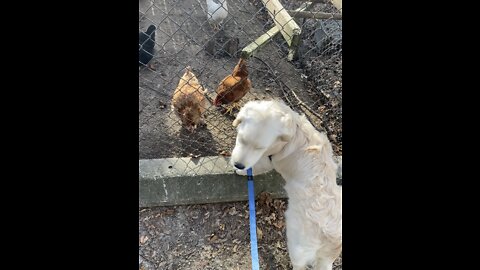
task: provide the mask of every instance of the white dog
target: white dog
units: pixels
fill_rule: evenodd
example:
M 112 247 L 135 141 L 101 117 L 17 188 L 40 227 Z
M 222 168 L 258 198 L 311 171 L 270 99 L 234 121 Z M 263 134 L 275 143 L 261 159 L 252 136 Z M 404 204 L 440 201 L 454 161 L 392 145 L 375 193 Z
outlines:
M 253 166 L 254 176 L 274 169 L 282 175 L 286 182 L 285 189 L 288 195 L 289 201 L 288 208 L 285 214 L 288 251 L 294 270 L 306 269 L 307 265 L 312 265 L 314 269 L 331 270 L 333 262 L 340 255 L 342 248 L 342 194 L 341 187 L 336 184 L 336 175 L 337 165 L 334 161 L 332 147 L 325 134 L 318 132 L 305 117 L 300 115 L 281 102 L 275 101 L 250 101 L 242 107 L 233 123 L 237 128 L 236 144 L 232 153 L 231 160 L 232 165 L 237 168 L 237 174 L 245 175 L 245 170 Z

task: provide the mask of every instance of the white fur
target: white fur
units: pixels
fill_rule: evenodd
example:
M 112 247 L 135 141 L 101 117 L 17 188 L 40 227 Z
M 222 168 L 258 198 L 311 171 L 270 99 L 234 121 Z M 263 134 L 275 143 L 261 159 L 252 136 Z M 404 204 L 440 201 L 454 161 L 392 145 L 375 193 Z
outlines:
M 337 165 L 334 161 L 332 147 L 325 134 L 317 131 L 305 117 L 300 115 L 281 102 L 275 101 L 249 101 L 239 112 L 233 124 L 237 127 L 237 132 L 236 144 L 231 157 L 232 166 L 235 162 L 243 164 L 246 169 L 253 166 L 254 176 L 274 169 L 282 175 L 286 182 L 285 189 L 288 195 L 289 201 L 288 208 L 285 214 L 288 251 L 294 270 L 305 269 L 308 264 L 319 270 L 331 270 L 334 260 L 340 255 L 342 248 L 342 194 L 341 187 L 336 184 L 336 175 Z M 237 170 L 237 173 L 244 175 L 245 171 Z M 271 155 L 271 161 L 267 156 Z

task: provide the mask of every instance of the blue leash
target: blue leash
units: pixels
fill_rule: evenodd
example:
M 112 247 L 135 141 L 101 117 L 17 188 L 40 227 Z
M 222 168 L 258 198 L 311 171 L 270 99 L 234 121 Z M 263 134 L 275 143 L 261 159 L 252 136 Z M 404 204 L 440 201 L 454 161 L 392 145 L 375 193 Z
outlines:
M 250 233 L 251 254 L 252 260 L 252 270 L 259 270 L 258 251 L 257 243 L 256 226 L 255 202 L 254 186 L 253 179 L 253 175 L 252 168 L 249 168 L 247 171 L 248 186 L 249 208 Z

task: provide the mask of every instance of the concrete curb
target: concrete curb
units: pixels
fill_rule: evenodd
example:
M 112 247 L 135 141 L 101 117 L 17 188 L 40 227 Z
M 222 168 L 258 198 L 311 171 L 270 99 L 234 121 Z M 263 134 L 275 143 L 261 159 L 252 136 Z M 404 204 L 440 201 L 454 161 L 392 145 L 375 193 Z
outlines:
M 235 174 L 233 169 L 228 163 L 230 159 L 220 156 L 209 156 L 211 157 L 193 158 L 177 158 L 157 159 L 139 160 L 139 207 L 167 206 L 174 205 L 199 204 L 224 202 L 243 201 L 248 200 L 246 177 Z M 283 188 L 284 183 L 283 179 L 277 172 L 273 171 L 266 174 L 255 176 L 255 193 L 258 194 L 264 191 L 271 193 L 273 198 L 286 198 L 286 194 Z M 342 157 L 335 157 L 339 165 L 339 169 L 337 175 L 337 179 L 341 180 L 342 176 Z

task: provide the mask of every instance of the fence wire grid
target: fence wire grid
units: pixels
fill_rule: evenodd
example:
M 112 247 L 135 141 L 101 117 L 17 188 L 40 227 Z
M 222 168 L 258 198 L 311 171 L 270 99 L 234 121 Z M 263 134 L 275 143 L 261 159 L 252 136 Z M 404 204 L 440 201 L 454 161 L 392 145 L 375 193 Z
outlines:
M 139 159 L 169 158 L 173 163 L 203 157 L 229 155 L 235 144 L 236 131 L 232 124 L 238 110 L 231 115 L 224 112 L 225 106 L 217 107 L 213 105 L 218 85 L 224 77 L 231 74 L 242 53 L 242 49 L 273 28 L 275 24 L 265 4 L 269 0 L 226 0 L 228 13 L 219 29 L 214 29 L 207 18 L 207 0 L 139 0 L 139 32 L 145 32 L 150 25 L 156 26 L 153 57 L 147 65 L 139 62 Z M 289 59 L 289 47 L 285 38 L 279 33 L 273 36 L 270 41 L 254 52 L 253 56 L 246 58 L 252 88 L 239 102 L 240 107 L 250 100 L 281 99 L 294 110 L 305 115 L 316 128 L 327 133 L 336 155 L 342 155 L 342 32 L 341 13 L 329 1 L 315 0 L 308 2 L 297 0 L 280 0 L 282 4 L 301 29 L 298 47 L 293 61 Z M 188 131 L 171 108 L 173 94 L 188 65 L 204 89 L 207 101 L 203 115 L 205 124 L 200 126 L 193 132 Z M 317 18 L 302 18 L 300 13 L 293 10 L 303 11 L 303 16 L 317 16 Z M 142 49 L 139 43 L 139 54 Z

